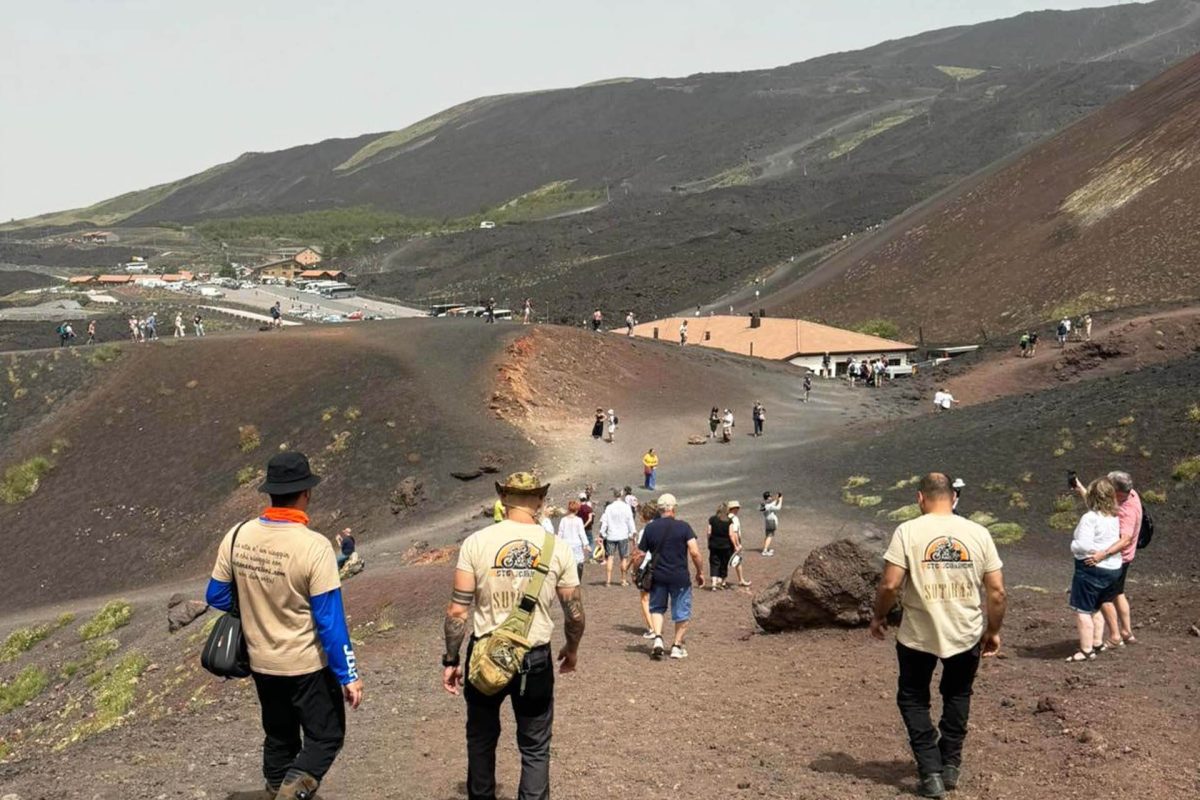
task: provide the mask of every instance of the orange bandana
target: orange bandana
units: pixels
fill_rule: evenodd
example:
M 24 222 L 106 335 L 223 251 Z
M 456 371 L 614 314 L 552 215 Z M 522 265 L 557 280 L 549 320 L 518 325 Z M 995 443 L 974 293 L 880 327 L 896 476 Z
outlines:
M 260 515 L 260 520 L 265 522 L 288 523 L 294 523 L 308 526 L 309 518 L 305 512 L 290 508 L 269 507 Z

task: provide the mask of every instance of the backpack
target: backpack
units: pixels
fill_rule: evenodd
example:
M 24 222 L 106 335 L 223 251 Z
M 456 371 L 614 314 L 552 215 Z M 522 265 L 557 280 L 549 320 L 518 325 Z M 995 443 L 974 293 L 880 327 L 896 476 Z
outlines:
M 1152 517 L 1148 514 L 1143 505 L 1142 514 L 1142 519 L 1137 542 L 1137 549 L 1144 549 L 1150 545 L 1155 531 L 1155 526 Z
M 62 324 L 56 329 L 56 333 L 61 336 L 65 335 L 65 328 Z

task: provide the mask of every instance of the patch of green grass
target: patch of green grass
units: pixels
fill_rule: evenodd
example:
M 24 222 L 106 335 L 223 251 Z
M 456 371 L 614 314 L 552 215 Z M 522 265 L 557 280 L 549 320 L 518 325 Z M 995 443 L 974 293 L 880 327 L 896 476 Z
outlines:
M 129 623 L 133 613 L 133 609 L 130 603 L 122 600 L 116 600 L 108 603 L 93 617 L 79 628 L 79 634 L 82 640 L 91 640 L 107 635 Z
M 1056 496 L 1052 506 L 1054 512 L 1073 512 L 1076 508 L 1076 502 L 1075 495 L 1067 494 Z
M 343 412 L 343 416 L 346 421 L 351 422 L 355 421 L 361 417 L 362 412 L 358 407 L 350 406 Z
M 1029 508 L 1029 503 L 1023 493 L 1019 491 L 1011 491 L 1009 498 L 1009 506 L 1013 508 L 1024 510 Z
M 36 456 L 19 464 L 11 466 L 5 471 L 3 479 L 0 483 L 0 499 L 7 504 L 14 504 L 22 502 L 32 496 L 37 490 L 43 477 L 53 469 L 53 462 L 43 456 Z
M 854 330 L 860 333 L 890 340 L 898 340 L 900 333 L 899 326 L 889 320 L 883 319 L 870 319 L 856 326 Z
M 969 516 L 969 520 L 984 527 L 988 527 L 998 522 L 998 518 L 991 514 L 985 511 L 976 511 Z
M 321 421 L 326 423 L 332 421 L 335 415 L 339 412 L 337 407 L 326 407 L 321 413 Z
M 1051 528 L 1055 530 L 1073 531 L 1077 524 L 1079 516 L 1075 511 L 1061 511 L 1051 514 L 1048 521 Z
M 1005 483 L 994 479 L 990 479 L 983 483 L 982 487 L 985 491 L 1001 493 L 1008 493 L 1012 489 Z
M 365 163 L 380 153 L 400 147 L 433 134 L 444 126 L 477 109 L 482 109 L 503 99 L 503 95 L 479 98 L 457 105 L 414 123 L 400 130 L 387 133 L 369 142 L 336 167 L 334 171 L 341 172 L 351 170 Z
M 1177 463 L 1171 476 L 1177 481 L 1189 481 L 1194 479 L 1200 475 L 1200 456 L 1193 456 Z
M 246 453 L 250 452 L 258 448 L 261 444 L 261 435 L 257 426 L 250 424 L 238 426 L 239 448 L 241 452 Z
M 112 343 L 93 346 L 88 349 L 85 358 L 88 364 L 96 366 L 108 363 L 114 361 L 121 355 L 122 350 L 119 344 Z
M 67 613 L 59 616 L 54 622 L 16 630 L 11 633 L 0 646 L 0 664 L 10 662 L 59 629 L 73 621 L 75 615 Z
M 1024 471 L 1019 477 L 1019 481 L 1025 484 L 1031 484 L 1033 481 L 1033 471 Z
M 888 489 L 892 491 L 900 490 L 914 486 L 920 482 L 921 478 L 919 475 L 914 475 L 906 479 L 902 479 L 898 481 Z
M 132 709 L 136 695 L 136 688 L 141 676 L 149 664 L 148 658 L 136 651 L 131 651 L 107 671 L 93 676 L 93 711 L 89 718 L 76 726 L 68 737 L 57 745 L 55 749 L 61 749 L 69 745 L 117 726 L 125 715 Z
M 1139 495 L 1145 503 L 1152 504 L 1166 504 L 1169 495 L 1164 491 L 1159 491 L 1151 489 L 1147 489 Z
M 351 432 L 347 431 L 343 431 L 334 435 L 331 443 L 326 448 L 329 452 L 336 453 L 344 452 L 348 447 L 351 436 Z
M 856 475 L 848 478 L 843 488 L 848 489 L 855 489 L 869 484 L 871 481 L 870 477 Z
M 987 527 L 997 545 L 1009 545 L 1021 540 L 1024 536 L 1025 530 L 1020 524 L 1008 522 L 999 522 Z
M 91 673 L 99 663 L 118 650 L 120 646 L 116 639 L 106 638 L 91 641 L 86 645 L 83 656 L 79 659 L 65 663 L 62 668 L 62 678 L 69 679 L 81 672 Z
M 258 467 L 250 466 L 245 466 L 236 473 L 236 480 L 239 487 L 244 487 L 253 483 L 260 477 L 261 473 Z
M 1129 415 L 1119 419 L 1117 422 L 1117 426 L 1126 427 L 1133 425 L 1135 421 L 1135 416 Z
M 881 496 L 861 495 L 848 492 L 844 492 L 842 497 L 845 503 L 861 508 L 867 508 L 876 506 L 882 503 L 883 499 Z
M 49 679 L 45 671 L 35 666 L 28 666 L 7 682 L 0 683 L 0 715 L 6 714 L 14 709 L 24 705 L 37 697 L 48 685 Z
M 1200 404 L 1193 404 L 1187 409 L 1186 414 L 1188 421 L 1195 423 L 1200 423 Z
M 910 504 L 898 508 L 888 513 L 887 516 L 889 520 L 897 522 L 905 522 L 920 517 L 922 513 L 918 504 Z
M 834 160 L 851 152 L 867 141 L 911 120 L 920 112 L 914 109 L 909 109 L 879 120 L 867 127 L 854 132 L 844 139 L 840 140 L 834 148 L 827 156 L 829 160 Z
M 12 752 L 10 747 L 7 742 L 0 740 L 0 762 L 4 761 Z
M 936 65 L 936 69 L 957 80 L 970 80 L 980 75 L 984 74 L 987 70 L 974 68 L 943 65 Z
M 1140 446 L 1138 449 L 1139 455 L 1143 458 L 1148 459 L 1152 457 L 1153 453 L 1148 447 L 1144 446 Z

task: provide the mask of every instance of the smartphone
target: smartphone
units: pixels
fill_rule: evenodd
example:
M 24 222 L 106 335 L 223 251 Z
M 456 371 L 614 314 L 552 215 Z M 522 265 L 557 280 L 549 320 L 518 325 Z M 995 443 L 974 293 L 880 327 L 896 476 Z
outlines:
M 1067 474 L 1067 484 L 1069 489 L 1072 490 L 1076 489 L 1077 484 L 1078 480 L 1077 478 L 1077 474 L 1075 470 L 1070 470 Z

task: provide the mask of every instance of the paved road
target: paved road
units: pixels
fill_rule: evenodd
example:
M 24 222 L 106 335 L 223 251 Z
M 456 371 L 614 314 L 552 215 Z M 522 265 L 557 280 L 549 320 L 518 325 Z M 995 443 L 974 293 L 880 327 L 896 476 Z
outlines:
M 322 315 L 329 314 L 345 315 L 358 311 L 390 319 L 425 316 L 423 311 L 392 303 L 358 297 L 352 297 L 334 300 L 310 294 L 288 287 L 266 285 L 254 289 L 242 290 L 224 290 L 225 300 L 256 308 L 269 309 L 278 300 L 285 314 L 297 315 L 314 309 Z

